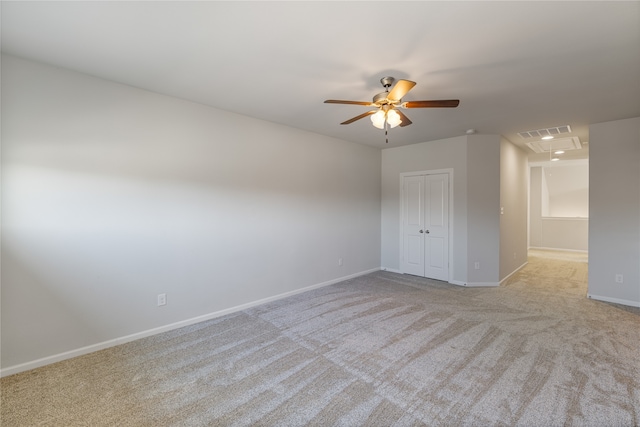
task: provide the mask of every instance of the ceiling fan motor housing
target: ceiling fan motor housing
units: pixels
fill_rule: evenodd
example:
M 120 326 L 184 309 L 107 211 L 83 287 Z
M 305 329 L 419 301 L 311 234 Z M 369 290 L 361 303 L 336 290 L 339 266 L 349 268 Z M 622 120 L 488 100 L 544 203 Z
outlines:
M 394 77 L 387 76 L 380 79 L 380 81 L 383 86 L 383 87 L 387 88 L 391 86 L 395 80 Z

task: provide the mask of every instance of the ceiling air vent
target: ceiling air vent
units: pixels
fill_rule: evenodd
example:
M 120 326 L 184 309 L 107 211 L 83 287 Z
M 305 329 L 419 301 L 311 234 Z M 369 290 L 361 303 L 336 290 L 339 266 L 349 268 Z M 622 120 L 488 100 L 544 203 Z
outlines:
M 564 134 L 571 133 L 571 129 L 569 125 L 565 125 L 563 126 L 553 127 L 549 128 L 529 131 L 519 132 L 519 134 L 523 139 L 540 138 L 551 135 L 552 136 L 556 136 Z

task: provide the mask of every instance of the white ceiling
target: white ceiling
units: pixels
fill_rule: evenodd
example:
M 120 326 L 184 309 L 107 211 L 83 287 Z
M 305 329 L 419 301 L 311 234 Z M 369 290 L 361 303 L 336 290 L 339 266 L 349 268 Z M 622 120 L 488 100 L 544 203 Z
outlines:
M 500 134 L 525 148 L 533 160 L 544 160 L 545 154 L 534 155 L 517 132 L 569 124 L 582 143 L 588 141 L 588 124 L 640 116 L 640 2 L 537 2 L 396 2 L 217 2 L 211 1 L 1 2 L 3 52 L 64 67 L 125 84 L 345 140 L 385 148 L 462 135 L 471 127 L 484 134 Z M 384 132 L 373 127 L 367 118 L 342 127 L 339 123 L 368 110 L 364 106 L 323 104 L 324 99 L 369 100 L 382 89 L 378 79 L 387 75 L 417 81 L 417 85 L 403 100 L 461 99 L 458 109 L 406 109 L 414 125 L 390 130 L 390 143 L 385 145 Z M 566 153 L 571 158 L 585 157 L 587 149 Z

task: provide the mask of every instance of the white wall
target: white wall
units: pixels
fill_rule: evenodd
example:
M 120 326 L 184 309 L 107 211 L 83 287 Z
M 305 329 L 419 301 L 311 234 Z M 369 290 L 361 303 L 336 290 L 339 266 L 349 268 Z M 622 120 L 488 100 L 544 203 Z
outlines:
M 537 248 L 566 250 L 570 251 L 587 252 L 589 248 L 588 240 L 589 226 L 589 219 L 585 218 L 542 218 L 540 222 L 541 226 L 540 234 L 538 237 L 538 244 L 531 246 Z
M 528 192 L 528 164 L 526 152 L 503 138 L 500 144 L 500 205 L 502 209 L 500 217 L 500 279 L 503 280 L 527 263 L 527 251 L 528 247 L 527 234 Z
M 539 168 L 540 174 L 541 172 L 541 177 L 540 192 L 536 192 L 536 198 L 540 198 L 541 208 L 541 213 L 542 217 L 550 217 L 550 202 L 549 187 L 547 182 L 546 175 L 543 168 Z M 537 196 L 540 195 L 540 197 Z
M 379 268 L 380 256 L 380 150 L 258 120 L 8 56 L 2 56 L 2 286 L 2 368 L 31 367 L 39 358 L 50 361 L 63 354 L 191 319 Z M 157 308 L 156 295 L 166 292 L 168 305 Z
M 593 298 L 640 307 L 640 127 L 640 117 L 590 125 L 590 176 L 589 211 L 590 215 L 589 236 L 589 295 Z M 623 274 L 623 283 L 615 283 L 615 274 Z
M 450 260 L 450 282 L 472 286 L 483 285 L 497 285 L 499 281 L 500 223 L 499 213 L 500 193 L 500 137 L 495 135 L 472 135 L 385 149 L 382 153 L 382 251 L 381 266 L 393 271 L 400 271 L 400 173 L 446 169 L 453 169 L 453 199 L 451 203 L 453 214 L 451 225 L 452 256 Z M 475 262 L 480 262 L 481 269 L 475 270 Z
M 540 248 L 579 251 L 587 251 L 589 247 L 588 237 L 589 233 L 589 218 L 555 218 L 543 216 L 545 204 L 548 200 L 546 188 L 546 180 L 543 166 L 532 166 L 530 170 L 530 204 L 529 225 L 530 229 L 529 244 L 531 248 Z
M 546 186 L 546 195 L 548 198 L 548 212 L 545 216 L 543 208 L 543 216 L 555 217 L 584 218 L 588 218 L 589 214 L 588 209 L 589 174 L 588 161 L 569 161 L 557 162 L 550 166 L 543 167 Z M 544 204 L 545 193 L 542 194 Z

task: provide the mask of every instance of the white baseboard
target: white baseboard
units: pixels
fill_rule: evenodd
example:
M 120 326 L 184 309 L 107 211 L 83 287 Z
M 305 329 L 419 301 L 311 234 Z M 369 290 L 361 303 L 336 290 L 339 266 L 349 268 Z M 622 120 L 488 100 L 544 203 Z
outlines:
M 529 263 L 526 260 L 522 265 L 518 267 L 512 272 L 504 278 L 499 282 L 471 282 L 467 283 L 462 281 L 454 280 L 449 280 L 448 283 L 458 286 L 469 287 L 497 287 L 499 286 L 510 277 L 526 266 Z M 385 267 L 381 267 L 381 270 L 395 273 L 404 274 L 398 270 Z
M 380 270 L 400 274 L 406 274 L 399 270 L 385 267 L 381 267 Z M 456 285 L 461 286 L 465 286 L 467 285 L 463 282 L 452 280 L 448 280 L 447 283 Z M 422 277 L 420 276 L 415 276 L 418 277 Z
M 471 287 L 496 287 L 500 286 L 500 282 L 469 282 L 465 284 L 462 286 Z
M 539 247 L 531 246 L 527 249 L 541 250 L 558 251 L 568 252 L 581 253 L 588 254 L 588 250 L 572 249 L 561 248 L 543 247 Z
M 528 264 L 528 261 L 525 261 L 522 265 L 518 267 L 504 278 L 498 283 L 501 285 L 508 279 L 519 271 L 523 268 Z
M 496 287 L 500 286 L 500 282 L 467 282 L 455 280 L 449 280 L 447 283 L 458 286 L 465 287 Z
M 588 292 L 587 296 L 588 298 L 605 302 L 613 303 L 634 307 L 639 307 L 640 309 L 640 301 L 636 301 L 621 299 L 614 298 L 589 294 Z
M 496 287 L 500 285 L 500 283 L 496 282 L 466 282 L 454 280 L 450 280 L 448 283 L 459 286 L 466 287 Z
M 83 355 L 143 338 L 180 328 L 229 314 L 305 292 L 337 283 L 350 279 L 372 273 L 380 270 L 380 268 L 372 269 L 349 275 L 327 281 L 292 291 L 229 308 L 177 322 L 102 342 L 24 363 L 8 367 L 0 370 L 0 377 L 4 377 Z

